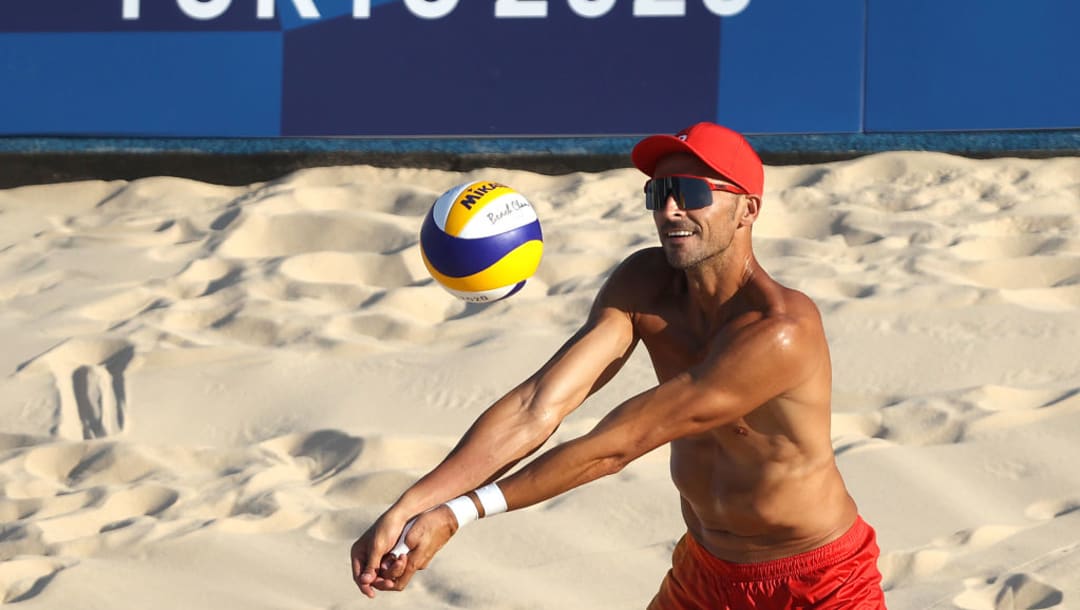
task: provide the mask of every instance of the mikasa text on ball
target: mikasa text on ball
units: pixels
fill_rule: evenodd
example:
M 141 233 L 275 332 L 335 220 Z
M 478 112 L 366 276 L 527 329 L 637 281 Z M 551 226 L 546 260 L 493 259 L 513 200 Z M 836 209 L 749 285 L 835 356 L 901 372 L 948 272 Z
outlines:
M 475 181 L 455 186 L 437 199 L 423 223 L 420 235 L 421 254 L 428 271 L 438 283 L 457 298 L 471 302 L 490 302 L 505 298 L 519 291 L 535 272 L 541 260 L 543 247 L 540 223 L 534 208 L 522 194 L 504 184 L 488 181 Z

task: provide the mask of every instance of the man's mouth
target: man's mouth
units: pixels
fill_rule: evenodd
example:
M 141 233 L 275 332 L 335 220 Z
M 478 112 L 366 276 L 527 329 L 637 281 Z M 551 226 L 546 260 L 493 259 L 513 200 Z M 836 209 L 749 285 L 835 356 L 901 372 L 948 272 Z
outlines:
M 670 239 L 678 239 L 690 237 L 694 234 L 694 231 L 686 229 L 669 229 L 665 230 L 663 234 L 665 238 Z

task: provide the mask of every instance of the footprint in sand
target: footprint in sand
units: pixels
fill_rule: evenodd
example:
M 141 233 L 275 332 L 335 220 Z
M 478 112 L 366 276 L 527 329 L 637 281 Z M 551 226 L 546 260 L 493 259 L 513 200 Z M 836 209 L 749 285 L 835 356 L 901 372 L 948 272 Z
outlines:
M 882 416 L 880 410 L 857 413 L 834 412 L 832 416 L 832 441 L 835 455 L 839 456 L 848 452 L 874 448 L 882 448 L 894 445 L 883 438 Z
M 1049 418 L 1077 412 L 1080 408 L 1080 389 L 1074 388 L 1066 390 L 1023 389 L 989 385 L 972 391 L 972 395 L 977 397 L 975 401 L 980 407 L 990 412 L 987 416 L 967 424 L 963 440 L 972 440 L 991 437 L 1005 433 L 1021 425 L 1032 424 Z
M 417 265 L 410 266 L 401 253 L 391 254 L 384 254 L 376 252 L 333 252 L 327 251 L 301 254 L 284 259 L 279 269 L 280 273 L 291 280 L 317 284 L 362 284 L 383 288 L 394 288 L 409 285 L 424 277 L 419 275 Z M 419 253 L 415 252 L 415 258 L 419 262 Z
M 1007 296 L 1017 291 L 1073 286 L 1080 282 L 1080 257 L 1070 257 L 1058 255 L 1035 255 L 1008 259 L 965 261 L 925 257 L 918 262 L 919 269 L 946 279 L 986 288 L 1000 290 Z
M 958 237 L 946 250 L 961 260 L 973 262 L 1008 260 L 1033 256 L 1065 255 L 1080 252 L 1080 241 L 1059 236 L 1051 236 L 1036 234 L 1022 234 L 1020 235 L 996 236 L 973 235 Z
M 19 557 L 0 562 L 0 603 L 15 603 L 28 600 L 38 595 L 60 571 L 70 566 L 72 562 L 52 558 L 30 557 Z
M 243 271 L 240 267 L 218 258 L 209 257 L 193 260 L 179 273 L 166 284 L 165 289 L 169 296 L 180 299 L 194 299 L 211 295 L 238 282 L 241 278 Z
M 926 445 L 955 443 L 963 438 L 967 423 L 982 416 L 981 412 L 965 401 L 952 398 L 929 396 L 908 398 L 887 406 L 881 411 L 882 419 L 882 429 L 878 432 L 879 437 L 897 443 L 907 445 Z
M 321 430 L 315 432 L 289 435 L 265 441 L 259 445 L 304 468 L 307 472 L 307 478 L 314 484 L 329 478 L 346 468 L 360 455 L 364 447 L 364 440 L 336 430 Z
M 445 457 L 452 447 L 451 440 L 398 437 L 376 437 L 362 438 L 361 449 L 346 472 L 329 487 L 327 495 L 343 506 L 353 506 L 366 504 L 385 505 L 387 498 L 391 502 L 424 471 L 435 465 Z
M 218 256 L 239 259 L 270 258 L 324 251 L 393 253 L 417 242 L 418 222 L 414 219 L 369 212 L 334 212 L 308 213 L 298 212 L 277 214 L 245 214 L 239 221 L 238 226 L 229 225 L 227 234 L 215 250 Z
M 96 439 L 121 433 L 128 424 L 125 372 L 135 354 L 134 345 L 122 339 L 70 339 L 39 356 L 20 365 L 17 370 L 45 370 L 53 375 L 60 401 L 53 432 L 64 439 Z
M 889 590 L 936 575 L 940 576 L 957 557 L 979 550 L 988 548 L 1016 534 L 1025 528 L 1017 526 L 991 525 L 958 531 L 947 537 L 935 540 L 920 548 L 883 553 L 878 563 L 883 577 L 883 589 Z
M 160 305 L 161 301 L 156 294 L 140 286 L 138 288 L 113 294 L 79 308 L 78 313 L 84 317 L 89 319 L 108 323 L 113 326 L 131 319 Z
M 138 522 L 140 517 L 155 516 L 173 505 L 180 496 L 175 490 L 159 485 L 137 485 L 132 487 L 111 491 L 97 504 L 56 517 L 32 520 L 35 527 L 40 533 L 41 540 L 48 545 L 57 545 L 85 538 L 95 538 L 97 543 L 101 543 L 100 534 L 114 532 Z M 91 540 L 90 547 L 96 548 L 100 545 Z
M 964 439 L 970 423 L 984 417 L 986 413 L 962 396 L 925 396 L 911 397 L 884 405 L 876 411 L 867 413 L 836 413 L 833 417 L 833 437 L 834 451 L 838 455 L 851 451 L 875 447 L 879 448 L 897 445 L 915 446 L 956 443 Z
M 312 523 L 336 509 L 328 498 L 323 484 L 335 485 L 339 474 L 351 467 L 364 450 L 365 440 L 336 430 L 320 430 L 272 438 L 240 452 L 210 452 L 198 457 L 195 468 L 210 477 L 198 490 L 191 490 L 181 499 L 174 494 L 169 499 L 177 504 L 169 513 L 174 521 L 155 528 L 158 538 L 164 531 L 207 528 L 230 533 L 263 533 L 292 530 Z M 127 527 L 126 522 L 120 522 L 119 527 Z M 156 514 L 146 511 L 139 511 L 143 514 Z
M 1032 519 L 1041 520 L 1047 520 L 1064 516 L 1075 511 L 1080 510 L 1080 495 L 1065 498 L 1039 501 L 1028 506 L 1025 512 L 1026 516 Z
M 91 442 L 63 442 L 49 443 L 29 449 L 22 455 L 21 464 L 24 472 L 47 485 L 49 489 L 69 493 L 75 491 L 122 485 L 128 485 L 170 470 L 161 460 L 136 446 L 124 443 L 95 441 Z
M 48 491 L 42 489 L 43 493 L 35 496 L 19 498 L 5 498 L 0 501 L 0 522 L 11 523 L 19 521 L 31 521 L 51 518 L 76 513 L 101 502 L 104 497 L 105 491 L 101 487 L 71 492 L 57 492 L 51 496 Z
M 885 591 L 892 590 L 910 582 L 916 582 L 929 575 L 937 573 L 947 565 L 952 556 L 949 551 L 938 549 L 919 549 L 911 551 L 896 551 L 882 554 L 878 562 L 879 569 L 882 575 L 882 586 Z
M 276 273 L 287 283 L 287 296 L 292 299 L 309 299 L 331 307 L 335 310 L 352 312 L 361 309 L 369 310 L 380 305 L 387 298 L 403 290 L 409 297 L 402 300 L 403 312 L 420 320 L 442 321 L 447 317 L 439 311 L 447 308 L 432 307 L 433 299 L 417 298 L 417 293 L 434 293 L 433 286 L 423 287 L 424 282 L 430 283 L 430 279 L 422 263 L 418 247 L 413 246 L 397 252 L 385 254 L 374 252 L 335 252 L 329 251 L 300 254 L 283 259 Z
M 967 589 L 953 599 L 953 603 L 965 610 L 1036 610 L 1056 608 L 1063 608 L 1064 595 L 1062 591 L 1044 582 L 1035 575 L 1021 572 L 1002 575 L 988 582 L 977 579 L 968 579 L 964 584 Z
M 1074 275 L 1067 281 L 1050 288 L 1032 288 L 1001 291 L 1002 296 L 1005 300 L 1036 311 L 1059 312 L 1074 312 L 1080 308 L 1080 275 Z
M 17 478 L 23 480 L 19 486 L 5 485 L 3 492 L 6 497 L 0 504 L 0 515 L 7 524 L 0 535 L 0 557 L 47 555 L 88 556 L 109 548 L 128 547 L 157 532 L 162 524 L 158 516 L 178 501 L 180 492 L 164 485 L 143 482 L 163 474 L 165 467 L 161 462 L 145 455 L 136 447 L 112 443 L 86 442 L 58 442 L 30 448 L 12 457 L 9 463 L 21 469 Z
M 420 472 L 437 463 L 450 450 L 450 445 L 431 440 L 403 438 L 372 437 L 360 440 L 359 451 L 348 468 L 332 479 L 323 496 L 329 507 L 321 512 L 307 529 L 307 533 L 315 539 L 336 543 L 354 539 L 358 533 L 363 531 L 410 485 L 415 482 Z

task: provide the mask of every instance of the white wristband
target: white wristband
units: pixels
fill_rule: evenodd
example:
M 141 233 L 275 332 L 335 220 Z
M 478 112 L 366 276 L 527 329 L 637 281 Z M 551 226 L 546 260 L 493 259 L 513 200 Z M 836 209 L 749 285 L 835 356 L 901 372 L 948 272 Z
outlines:
M 484 510 L 484 516 L 487 517 L 496 514 L 506 512 L 508 507 L 505 498 L 497 484 L 492 483 L 483 487 L 476 489 L 475 492 Z
M 458 523 L 459 528 L 479 518 L 477 509 L 472 499 L 467 496 L 460 496 L 444 503 L 452 511 Z
M 405 556 L 410 550 L 405 541 L 406 536 L 415 523 L 416 519 L 414 518 L 407 522 L 394 548 L 390 552 L 390 554 L 398 558 Z

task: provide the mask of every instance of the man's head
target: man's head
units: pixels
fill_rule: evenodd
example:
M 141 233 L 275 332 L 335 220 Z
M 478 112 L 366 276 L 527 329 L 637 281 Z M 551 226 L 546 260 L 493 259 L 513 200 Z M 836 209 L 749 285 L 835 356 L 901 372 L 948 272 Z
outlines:
M 676 134 L 650 136 L 637 144 L 631 154 L 635 165 L 652 178 L 646 183 L 646 205 L 653 213 L 659 236 L 669 262 L 675 268 L 688 269 L 726 252 L 738 239 L 748 249 L 750 229 L 760 208 L 760 196 L 763 189 L 763 168 L 760 160 L 747 141 L 736 132 L 712 123 L 699 123 Z

